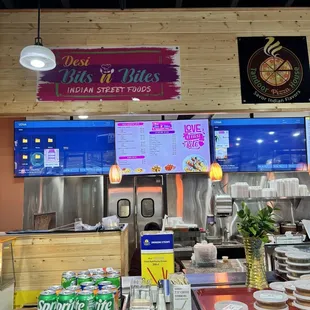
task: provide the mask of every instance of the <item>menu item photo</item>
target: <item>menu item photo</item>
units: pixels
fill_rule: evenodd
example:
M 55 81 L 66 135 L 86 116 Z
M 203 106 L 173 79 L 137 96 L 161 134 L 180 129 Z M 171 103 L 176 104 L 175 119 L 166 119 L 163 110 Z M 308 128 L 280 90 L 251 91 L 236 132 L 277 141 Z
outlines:
M 117 161 L 125 174 L 146 174 L 169 173 L 177 173 L 208 172 L 210 165 L 209 125 L 208 119 L 199 120 L 192 119 L 190 120 L 141 121 L 133 122 L 117 122 L 115 127 L 116 141 L 116 153 Z

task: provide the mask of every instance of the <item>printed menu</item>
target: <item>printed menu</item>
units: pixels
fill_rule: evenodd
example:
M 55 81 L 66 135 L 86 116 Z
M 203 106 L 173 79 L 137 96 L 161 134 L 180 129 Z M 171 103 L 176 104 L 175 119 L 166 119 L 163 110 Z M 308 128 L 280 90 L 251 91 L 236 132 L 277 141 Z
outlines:
M 207 120 L 187 120 L 165 121 L 116 122 L 116 151 L 117 161 L 121 168 L 124 174 L 143 174 L 166 173 L 195 172 L 208 172 L 210 164 L 209 125 Z

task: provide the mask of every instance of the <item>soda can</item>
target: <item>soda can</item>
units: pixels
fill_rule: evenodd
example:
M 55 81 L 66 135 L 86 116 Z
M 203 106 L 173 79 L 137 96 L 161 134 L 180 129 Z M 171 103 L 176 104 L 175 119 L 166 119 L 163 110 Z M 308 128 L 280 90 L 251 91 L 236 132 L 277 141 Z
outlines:
M 80 274 L 82 275 L 78 275 L 77 278 L 77 285 L 80 285 L 85 282 L 92 282 L 92 280 L 90 276 L 91 275 L 84 274 Z
M 78 285 L 74 285 L 70 286 L 66 289 L 72 291 L 76 293 L 77 293 L 81 291 L 81 287 Z
M 115 308 L 113 309 L 118 310 L 119 308 L 120 303 L 119 298 L 119 289 L 114 285 L 108 285 L 105 287 L 105 291 L 106 290 L 112 293 L 113 293 L 114 297 L 114 306 Z
M 81 289 L 84 290 L 89 286 L 95 285 L 94 284 L 94 282 L 90 281 L 86 281 L 88 282 L 82 282 L 80 285 Z
M 75 309 L 79 310 L 83 309 L 84 310 L 95 310 L 95 298 L 92 292 L 90 291 L 85 290 L 80 292 L 79 292 L 76 299 Z
M 79 270 L 78 275 L 86 275 L 90 276 L 91 274 L 89 270 L 82 270 L 84 271 L 80 271 Z
M 121 286 L 121 277 L 119 272 L 115 271 L 112 273 L 107 274 L 106 279 L 108 281 L 109 281 L 118 288 L 118 295 L 119 303 L 120 305 L 121 295 L 122 297 Z
M 96 310 L 112 310 L 115 308 L 114 301 L 114 297 L 112 293 L 106 290 L 100 290 L 96 296 L 95 300 L 96 302 Z
M 92 277 L 93 282 L 97 285 L 101 282 L 105 280 L 105 276 L 102 272 L 102 274 L 94 274 Z
M 74 291 L 68 290 L 62 290 L 59 294 L 57 304 L 57 310 L 75 310 L 75 304 L 76 296 Z
M 55 285 L 48 288 L 48 290 L 56 291 L 55 292 L 58 297 L 59 293 L 63 290 L 63 287 L 59 285 Z
M 84 290 L 92 291 L 94 295 L 96 295 L 98 291 L 98 286 L 96 285 L 89 285 L 91 286 L 87 286 Z
M 40 295 L 38 299 L 38 310 L 56 310 L 57 302 L 57 297 L 55 291 L 51 290 L 45 290 L 40 293 Z
M 71 271 L 67 271 L 62 274 L 61 284 L 63 288 L 66 288 L 72 285 L 76 285 L 76 275 L 75 273 Z
M 101 290 L 105 287 L 109 285 L 112 285 L 112 282 L 108 281 L 101 281 L 103 282 L 99 282 L 98 285 L 99 290 Z

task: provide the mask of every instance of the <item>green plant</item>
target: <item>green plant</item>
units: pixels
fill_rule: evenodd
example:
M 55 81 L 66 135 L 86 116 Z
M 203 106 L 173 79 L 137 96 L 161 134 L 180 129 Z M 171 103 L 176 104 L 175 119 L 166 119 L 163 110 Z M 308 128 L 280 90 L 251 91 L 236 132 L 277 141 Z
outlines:
M 276 231 L 275 226 L 274 227 L 275 222 L 272 217 L 273 217 L 275 209 L 269 206 L 267 206 L 262 209 L 258 211 L 256 215 L 253 214 L 245 202 L 242 202 L 242 209 L 236 213 L 239 217 L 239 221 L 237 224 L 238 231 L 242 234 L 243 237 L 248 238 L 256 238 L 261 240 L 265 243 L 269 241 L 267 234 L 272 233 Z

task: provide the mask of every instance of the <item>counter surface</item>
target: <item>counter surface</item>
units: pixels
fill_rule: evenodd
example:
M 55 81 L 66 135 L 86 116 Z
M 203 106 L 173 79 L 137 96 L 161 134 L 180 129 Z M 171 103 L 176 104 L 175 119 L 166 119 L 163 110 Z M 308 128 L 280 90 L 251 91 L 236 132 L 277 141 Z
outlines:
M 17 237 L 7 236 L 0 236 L 0 243 L 4 243 L 15 240 Z
M 247 269 L 245 265 L 246 261 L 245 259 L 229 259 L 227 263 L 225 263 L 221 260 L 217 260 L 216 266 L 214 267 L 198 267 L 193 265 L 190 260 L 183 260 L 182 262 L 184 265 L 186 269 L 186 273 L 189 274 L 194 274 L 213 273 L 234 272 L 243 272 Z

